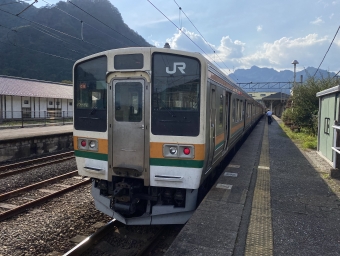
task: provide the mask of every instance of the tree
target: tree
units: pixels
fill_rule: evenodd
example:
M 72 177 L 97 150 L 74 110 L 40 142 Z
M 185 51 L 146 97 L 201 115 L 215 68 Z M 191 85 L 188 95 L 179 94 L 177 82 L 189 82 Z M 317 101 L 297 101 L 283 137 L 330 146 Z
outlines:
M 323 90 L 333 87 L 337 85 L 337 81 L 328 74 L 327 78 L 322 77 L 321 79 L 317 79 L 313 77 L 309 77 L 305 83 L 301 85 L 298 85 L 293 88 L 292 105 L 292 109 L 286 110 L 285 115 L 289 115 L 295 125 L 297 125 L 304 129 L 311 134 L 316 135 L 317 133 L 318 124 L 317 120 L 319 107 L 319 100 L 315 94 Z

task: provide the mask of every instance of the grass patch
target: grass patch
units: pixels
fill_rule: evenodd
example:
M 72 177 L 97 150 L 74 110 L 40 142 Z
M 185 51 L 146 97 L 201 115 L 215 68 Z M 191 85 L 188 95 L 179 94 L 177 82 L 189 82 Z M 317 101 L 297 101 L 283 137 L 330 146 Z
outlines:
M 284 131 L 288 137 L 297 142 L 305 149 L 316 149 L 317 147 L 317 138 L 316 136 L 312 136 L 307 133 L 303 132 L 294 132 L 292 131 L 287 127 L 283 124 L 280 124 L 281 127 Z

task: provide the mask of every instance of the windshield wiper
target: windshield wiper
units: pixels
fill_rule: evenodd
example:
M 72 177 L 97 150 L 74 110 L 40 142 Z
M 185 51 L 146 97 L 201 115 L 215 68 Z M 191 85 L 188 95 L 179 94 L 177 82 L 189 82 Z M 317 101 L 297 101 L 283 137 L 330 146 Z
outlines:
M 90 112 L 90 115 L 94 115 L 96 113 L 97 109 L 97 107 L 93 107 Z

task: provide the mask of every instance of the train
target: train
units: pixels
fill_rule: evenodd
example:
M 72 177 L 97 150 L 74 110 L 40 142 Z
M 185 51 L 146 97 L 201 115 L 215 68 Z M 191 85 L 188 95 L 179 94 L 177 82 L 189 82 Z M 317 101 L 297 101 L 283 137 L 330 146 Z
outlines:
M 183 224 L 187 222 L 204 196 L 204 192 L 216 171 L 216 168 L 241 139 L 253 128 L 264 113 L 264 106 L 257 102 L 211 62 L 199 53 L 176 50 L 168 47 L 163 48 L 149 47 L 133 47 L 109 50 L 86 57 L 76 61 L 73 67 L 74 95 L 73 105 L 74 111 L 74 150 L 79 175 L 92 178 L 91 193 L 94 199 L 96 209 L 127 225 Z

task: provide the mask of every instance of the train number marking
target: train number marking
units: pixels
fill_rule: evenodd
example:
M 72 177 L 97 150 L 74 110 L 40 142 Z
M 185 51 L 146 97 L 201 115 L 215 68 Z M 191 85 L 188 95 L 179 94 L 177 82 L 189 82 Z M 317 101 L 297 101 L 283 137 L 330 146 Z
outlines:
M 216 188 L 226 189 L 231 190 L 233 185 L 223 184 L 222 183 L 218 183 L 216 186 Z
M 171 74 L 177 73 L 176 72 L 176 68 L 178 68 L 178 69 L 182 74 L 186 74 L 185 73 L 184 69 L 186 68 L 186 64 L 183 62 L 174 62 L 173 66 L 173 70 L 170 71 L 169 67 L 166 67 L 166 73 Z
M 225 176 L 233 177 L 237 177 L 238 175 L 238 173 L 225 172 L 224 175 Z

